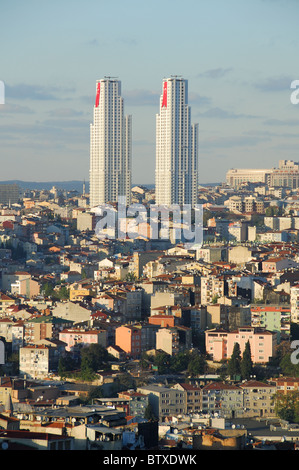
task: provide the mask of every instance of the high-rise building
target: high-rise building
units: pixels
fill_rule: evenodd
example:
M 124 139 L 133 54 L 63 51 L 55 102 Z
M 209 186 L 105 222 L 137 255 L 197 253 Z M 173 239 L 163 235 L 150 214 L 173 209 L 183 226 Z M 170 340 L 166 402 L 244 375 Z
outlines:
M 93 114 L 93 122 L 90 126 L 90 207 L 94 207 L 100 204 L 104 204 L 110 202 L 117 202 L 120 196 L 124 197 L 127 205 L 130 204 L 131 186 L 131 116 L 124 116 L 124 102 L 121 96 L 121 82 L 111 77 L 107 77 L 97 81 L 96 88 L 96 96 Z
M 0 187 L 0 204 L 7 205 L 18 203 L 20 198 L 20 187 L 16 184 L 2 184 L 1 182 Z
M 191 109 L 188 103 L 188 80 L 174 76 L 163 80 L 163 89 L 160 101 L 160 113 L 156 115 L 156 155 L 155 188 L 156 204 L 160 205 L 183 204 L 191 204 L 193 207 L 197 201 L 198 171 L 198 124 L 191 124 Z

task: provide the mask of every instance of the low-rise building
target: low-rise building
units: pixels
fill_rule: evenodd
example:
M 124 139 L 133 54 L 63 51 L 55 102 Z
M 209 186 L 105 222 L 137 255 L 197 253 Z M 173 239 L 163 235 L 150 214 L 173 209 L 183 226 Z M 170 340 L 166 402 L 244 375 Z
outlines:
M 107 331 L 104 329 L 92 329 L 74 328 L 69 329 L 65 329 L 59 333 L 59 340 L 66 343 L 66 350 L 70 351 L 75 348 L 79 345 L 84 346 L 88 346 L 92 344 L 97 344 L 103 346 L 105 349 L 107 346 Z
M 160 417 L 162 419 L 166 417 L 173 416 L 184 413 L 185 405 L 185 394 L 183 390 L 180 390 L 163 386 L 164 385 L 147 385 L 145 386 L 137 387 L 137 392 L 147 395 L 154 414 L 156 417 Z
M 243 395 L 242 390 L 237 385 L 219 382 L 208 384 L 202 388 L 201 395 L 201 409 L 203 413 L 220 413 L 222 417 L 229 418 L 235 417 L 243 413 Z
M 216 361 L 228 360 L 232 355 L 235 343 L 239 344 L 241 353 L 242 355 L 248 341 L 250 345 L 251 355 L 253 363 L 259 363 L 266 364 L 275 354 L 275 349 L 277 342 L 277 334 L 264 329 L 249 327 L 244 327 L 231 332 L 223 329 L 214 329 L 205 331 L 206 348 L 206 352 Z

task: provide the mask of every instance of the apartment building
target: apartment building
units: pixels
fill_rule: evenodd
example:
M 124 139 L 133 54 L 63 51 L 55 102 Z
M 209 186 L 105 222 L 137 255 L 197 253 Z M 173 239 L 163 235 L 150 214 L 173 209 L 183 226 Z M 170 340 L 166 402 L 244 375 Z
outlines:
M 92 344 L 96 344 L 100 345 L 105 348 L 107 347 L 107 331 L 103 329 L 88 329 L 86 330 L 82 328 L 73 328 L 69 329 L 65 329 L 59 333 L 59 340 L 66 344 L 66 350 L 70 351 L 80 345 L 83 346 L 88 346 Z
M 187 414 L 193 413 L 197 413 L 202 411 L 201 404 L 201 387 L 186 383 L 177 383 L 179 384 L 175 384 L 172 388 L 182 391 L 184 394 L 184 413 Z
M 276 384 L 265 383 L 254 380 L 250 380 L 236 384 L 230 384 L 222 382 L 211 383 L 203 387 L 201 391 L 201 411 L 207 413 L 218 413 L 221 417 L 228 418 L 250 418 L 275 417 L 273 397 L 276 391 Z
M 20 348 L 19 365 L 19 372 L 20 376 L 30 379 L 42 379 L 48 376 L 51 370 L 57 369 L 59 358 L 59 348 L 50 347 L 43 345 L 36 345 L 34 346 L 25 346 Z
M 139 417 L 144 417 L 144 414 L 149 402 L 148 395 L 132 390 L 117 393 L 119 398 L 127 399 L 128 401 L 128 413 L 130 416 Z
M 291 313 L 291 322 L 295 323 L 299 323 L 299 286 L 298 284 L 296 285 L 295 283 L 295 285 L 291 287 L 290 292 Z
M 141 326 L 127 325 L 123 325 L 115 329 L 115 344 L 128 354 L 128 356 L 134 359 L 140 358 L 141 353 L 144 349 L 143 348 L 141 330 Z
M 220 413 L 222 417 L 229 418 L 233 418 L 243 413 L 243 396 L 242 389 L 236 385 L 226 383 L 219 382 L 208 384 L 201 389 L 201 409 L 203 413 Z
M 106 77 L 96 82 L 96 95 L 95 104 L 93 110 L 93 122 L 90 126 L 90 207 L 93 208 L 100 204 L 105 204 L 111 202 L 118 202 L 119 197 L 123 197 L 126 205 L 130 205 L 131 191 L 131 166 L 132 138 L 131 133 L 132 119 L 130 115 L 124 116 L 124 101 L 121 95 L 121 82 L 111 77 Z
M 243 327 L 231 332 L 223 329 L 214 329 L 206 331 L 205 334 L 206 352 L 212 357 L 214 361 L 228 360 L 232 355 L 235 343 L 239 343 L 241 354 L 242 354 L 248 341 L 250 345 L 252 361 L 255 363 L 267 364 L 274 355 L 277 342 L 277 334 L 264 329 L 249 327 Z
M 275 385 L 276 387 L 276 391 L 279 393 L 287 394 L 293 392 L 298 392 L 299 390 L 299 378 L 297 377 L 285 377 L 281 376 L 281 377 L 271 379 L 271 383 Z
M 172 356 L 186 349 L 190 349 L 192 345 L 192 330 L 189 328 L 181 326 L 175 327 L 160 328 L 157 332 L 156 337 L 156 349 L 164 351 L 168 354 Z
M 255 327 L 264 328 L 267 330 L 272 331 L 277 333 L 277 343 L 279 343 L 282 338 L 289 338 L 290 333 L 291 321 L 291 308 L 287 305 L 251 305 L 251 326 Z
M 156 204 L 169 206 L 173 204 L 191 204 L 193 207 L 197 201 L 198 169 L 198 124 L 191 124 L 191 108 L 188 104 L 188 81 L 176 76 L 163 79 L 163 90 L 160 100 L 159 114 L 156 115 L 156 167 L 155 172 Z
M 137 387 L 137 392 L 141 393 L 148 396 L 149 403 L 153 410 L 154 415 L 162 419 L 166 417 L 176 416 L 176 415 L 184 413 L 185 405 L 185 392 L 182 390 L 166 387 L 162 385 L 147 385 L 145 386 Z
M 202 276 L 201 281 L 201 305 L 207 305 L 213 302 L 215 298 L 222 297 L 227 294 L 227 284 L 225 281 L 223 276 L 210 275 L 208 276 Z
M 274 412 L 275 405 L 273 399 L 273 397 L 276 391 L 276 384 L 265 383 L 254 380 L 250 380 L 245 382 L 240 383 L 239 386 L 243 391 L 243 402 L 244 408 L 243 417 L 275 417 L 275 410 Z

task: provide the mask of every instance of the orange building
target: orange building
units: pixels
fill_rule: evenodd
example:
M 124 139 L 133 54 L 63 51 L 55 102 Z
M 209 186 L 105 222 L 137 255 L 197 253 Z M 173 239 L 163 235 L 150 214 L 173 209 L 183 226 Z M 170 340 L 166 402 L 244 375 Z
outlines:
M 154 315 L 150 317 L 149 317 L 148 321 L 150 325 L 151 324 L 158 325 L 162 327 L 174 327 L 176 318 L 172 315 Z
M 128 325 L 124 325 L 116 328 L 115 333 L 115 345 L 119 347 L 124 351 L 131 357 L 135 359 L 139 358 L 141 354 L 141 327 L 132 326 Z

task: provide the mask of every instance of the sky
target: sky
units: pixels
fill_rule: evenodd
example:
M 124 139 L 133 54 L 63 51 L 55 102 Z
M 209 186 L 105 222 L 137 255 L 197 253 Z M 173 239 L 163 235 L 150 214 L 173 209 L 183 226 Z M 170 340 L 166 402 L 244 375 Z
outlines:
M 291 83 L 299 78 L 298 58 L 299 48 L 298 18 L 299 0 L 152 0 L 148 2 L 133 0 L 116 0 L 112 2 L 100 0 L 60 0 L 42 1 L 0 0 L 0 79 L 5 85 L 5 103 L 0 105 L 0 180 L 46 181 L 89 180 L 89 128 L 92 121 L 96 90 L 96 80 L 108 76 L 119 77 L 126 114 L 132 114 L 132 179 L 134 184 L 153 184 L 155 168 L 155 119 L 158 112 L 163 78 L 178 74 L 188 80 L 189 100 L 192 123 L 199 123 L 199 182 L 203 184 L 225 181 L 226 172 L 231 168 L 277 168 L 280 159 L 298 161 L 299 135 L 299 105 L 291 103 Z

